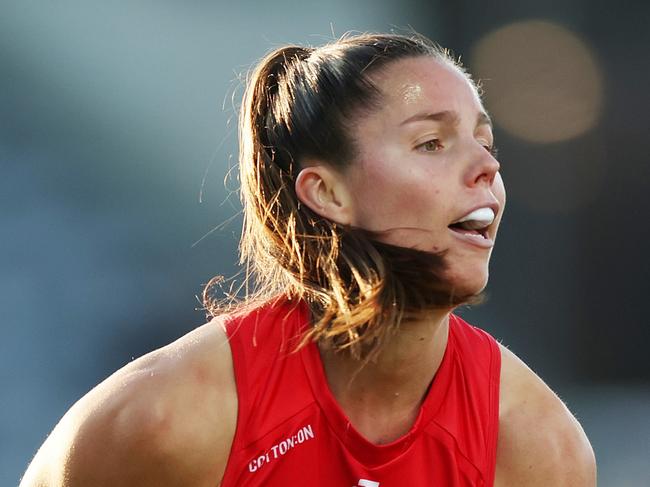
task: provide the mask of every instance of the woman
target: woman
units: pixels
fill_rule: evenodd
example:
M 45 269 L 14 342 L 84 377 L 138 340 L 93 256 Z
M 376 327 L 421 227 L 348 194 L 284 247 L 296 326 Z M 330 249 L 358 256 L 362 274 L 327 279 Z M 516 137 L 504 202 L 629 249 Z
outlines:
M 317 49 L 290 46 L 276 50 L 261 61 L 251 77 L 242 107 L 240 165 L 245 219 L 241 245 L 242 258 L 257 291 L 243 304 L 225 314 L 205 295 L 217 318 L 186 336 L 125 366 L 84 397 L 66 414 L 36 456 L 23 481 L 23 486 L 166 486 L 280 486 L 293 485 L 362 486 L 595 486 L 595 463 L 591 447 L 579 424 L 557 397 L 518 358 L 488 335 L 451 314 L 459 304 L 476 301 L 487 282 L 489 260 L 506 199 L 495 154 L 491 124 L 472 79 L 448 54 L 423 38 L 392 35 L 364 35 L 345 38 Z

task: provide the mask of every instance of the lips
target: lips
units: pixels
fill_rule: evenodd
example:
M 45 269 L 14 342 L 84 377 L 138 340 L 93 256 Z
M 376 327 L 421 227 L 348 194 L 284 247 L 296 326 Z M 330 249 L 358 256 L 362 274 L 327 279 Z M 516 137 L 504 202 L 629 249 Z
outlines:
M 455 220 L 449 225 L 449 229 L 458 236 L 469 242 L 484 248 L 493 246 L 493 241 L 489 235 L 489 231 L 490 227 L 494 222 L 498 213 L 498 204 L 491 202 L 486 204 L 480 205 L 468 210 L 459 218 Z
M 494 245 L 494 241 L 486 231 L 482 233 L 478 231 L 471 232 L 461 231 L 457 231 L 451 228 L 451 233 L 454 237 L 463 241 L 463 242 L 482 249 L 491 249 Z

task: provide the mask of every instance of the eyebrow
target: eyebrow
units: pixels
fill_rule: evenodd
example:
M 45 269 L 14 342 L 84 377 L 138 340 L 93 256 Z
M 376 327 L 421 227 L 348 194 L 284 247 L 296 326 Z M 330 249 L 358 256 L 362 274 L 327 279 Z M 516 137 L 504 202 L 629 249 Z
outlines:
M 459 122 L 458 112 L 446 110 L 441 112 L 431 113 L 429 112 L 416 114 L 406 119 L 400 123 L 400 126 L 419 121 L 437 121 L 449 123 L 454 125 Z M 488 114 L 484 112 L 479 112 L 477 119 L 476 126 L 488 125 L 491 129 L 493 126 L 492 122 Z

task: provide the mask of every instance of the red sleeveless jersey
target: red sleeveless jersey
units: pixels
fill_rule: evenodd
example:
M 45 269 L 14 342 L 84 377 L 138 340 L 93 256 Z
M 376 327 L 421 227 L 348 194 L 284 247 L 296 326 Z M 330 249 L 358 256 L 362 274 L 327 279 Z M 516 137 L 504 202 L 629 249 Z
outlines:
M 227 320 L 226 326 L 232 352 L 239 403 L 237 427 L 221 487 L 286 487 L 297 486 L 357 487 L 421 487 L 492 486 L 495 472 L 499 396 L 500 350 L 493 338 L 454 315 L 450 316 L 448 344 L 441 364 L 413 426 L 407 434 L 389 444 L 375 445 L 364 438 L 348 421 L 329 389 L 316 343 L 312 343 L 295 352 L 301 332 L 309 325 L 309 309 L 303 302 L 278 301 Z

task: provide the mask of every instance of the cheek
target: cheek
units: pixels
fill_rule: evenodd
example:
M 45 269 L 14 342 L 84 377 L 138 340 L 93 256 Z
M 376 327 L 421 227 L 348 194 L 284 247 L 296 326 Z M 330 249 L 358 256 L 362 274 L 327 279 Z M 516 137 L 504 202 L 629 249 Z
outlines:
M 400 160 L 375 160 L 371 163 L 360 163 L 361 170 L 354 184 L 358 220 L 360 224 L 365 224 L 366 228 L 377 230 L 393 229 L 406 227 L 424 230 L 433 228 L 437 218 L 445 213 L 443 190 L 444 186 L 438 177 L 425 168 L 419 167 L 412 168 L 413 164 L 400 164 Z
M 505 206 L 506 200 L 506 192 L 504 182 L 500 173 L 497 173 L 493 184 L 493 191 L 496 197 L 501 204 L 502 208 Z
M 500 174 L 497 173 L 495 180 L 492 186 L 492 191 L 495 196 L 499 202 L 500 206 L 499 226 L 505 209 L 506 201 L 506 192 L 504 184 Z

